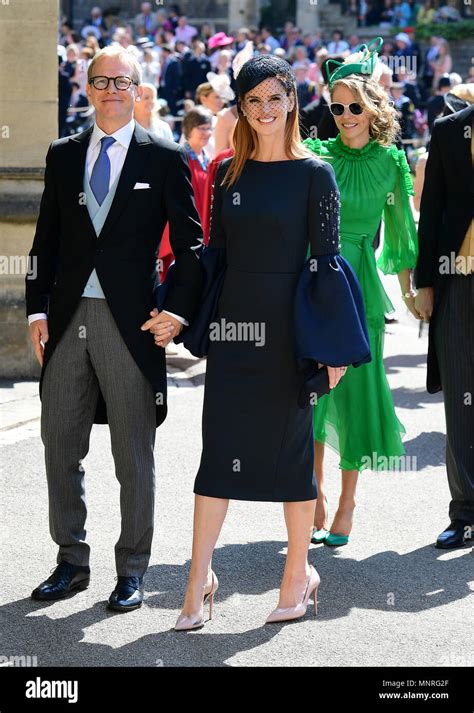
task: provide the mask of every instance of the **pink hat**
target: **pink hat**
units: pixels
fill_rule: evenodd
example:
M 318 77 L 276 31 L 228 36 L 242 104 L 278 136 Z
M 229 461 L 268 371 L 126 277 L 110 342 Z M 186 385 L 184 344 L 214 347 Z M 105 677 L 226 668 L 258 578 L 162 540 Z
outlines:
M 208 46 L 211 50 L 212 48 L 225 46 L 231 44 L 235 41 L 233 37 L 225 35 L 225 32 L 219 32 L 209 38 L 208 42 Z

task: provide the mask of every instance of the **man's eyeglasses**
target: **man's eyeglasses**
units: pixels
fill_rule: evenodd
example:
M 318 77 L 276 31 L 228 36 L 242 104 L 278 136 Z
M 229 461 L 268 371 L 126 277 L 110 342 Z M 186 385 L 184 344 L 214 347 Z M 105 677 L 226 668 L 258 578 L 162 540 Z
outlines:
M 124 91 L 130 88 L 131 85 L 134 84 L 138 86 L 138 82 L 134 80 L 127 76 L 108 77 L 104 76 L 96 76 L 90 78 L 89 83 L 97 90 L 106 90 L 109 86 L 110 81 L 113 81 L 115 86 L 117 90 Z

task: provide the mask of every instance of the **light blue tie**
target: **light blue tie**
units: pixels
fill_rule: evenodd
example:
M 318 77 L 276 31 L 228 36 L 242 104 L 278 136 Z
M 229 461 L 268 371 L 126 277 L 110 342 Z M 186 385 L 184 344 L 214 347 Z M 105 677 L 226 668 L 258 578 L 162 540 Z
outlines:
M 103 137 L 101 140 L 101 147 L 99 155 L 93 167 L 93 168 L 90 180 L 90 187 L 99 205 L 102 204 L 109 191 L 110 173 L 111 168 L 110 161 L 107 152 L 111 145 L 115 142 L 115 138 L 111 137 Z

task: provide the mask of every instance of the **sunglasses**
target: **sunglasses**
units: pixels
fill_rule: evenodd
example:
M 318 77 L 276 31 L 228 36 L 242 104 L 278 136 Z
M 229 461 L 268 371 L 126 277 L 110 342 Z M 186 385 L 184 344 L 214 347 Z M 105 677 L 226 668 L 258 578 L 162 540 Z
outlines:
M 347 105 L 342 103 L 332 102 L 329 107 L 330 111 L 333 116 L 343 116 L 345 108 L 349 108 L 350 113 L 354 115 L 360 115 L 363 111 L 363 107 L 359 103 L 355 102 L 351 103 Z

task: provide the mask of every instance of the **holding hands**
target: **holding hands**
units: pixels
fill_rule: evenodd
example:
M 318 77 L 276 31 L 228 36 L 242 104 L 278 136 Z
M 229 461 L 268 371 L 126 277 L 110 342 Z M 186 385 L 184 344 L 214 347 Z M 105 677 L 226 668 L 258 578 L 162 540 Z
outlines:
M 150 313 L 152 318 L 148 320 L 141 326 L 141 330 L 144 331 L 149 330 L 154 336 L 155 345 L 164 348 L 182 331 L 183 326 L 179 321 L 169 314 L 164 311 L 160 312 L 155 307 Z

